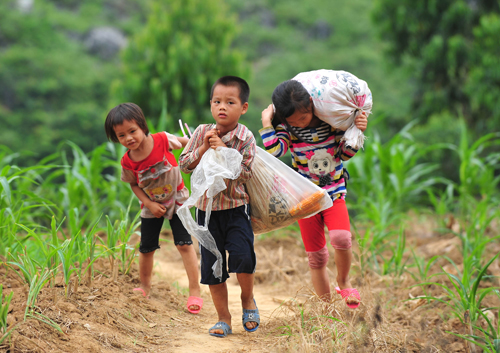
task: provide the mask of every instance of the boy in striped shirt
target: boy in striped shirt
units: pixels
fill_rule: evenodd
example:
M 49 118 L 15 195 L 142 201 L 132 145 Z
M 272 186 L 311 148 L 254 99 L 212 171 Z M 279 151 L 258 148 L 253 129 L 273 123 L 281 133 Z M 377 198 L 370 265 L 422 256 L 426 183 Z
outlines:
M 255 155 L 256 145 L 254 137 L 250 130 L 238 122 L 240 117 L 248 111 L 249 87 L 245 80 L 234 76 L 224 76 L 216 81 L 212 87 L 210 97 L 211 112 L 216 124 L 206 124 L 198 126 L 179 159 L 180 169 L 186 173 L 191 173 L 198 165 L 203 155 L 210 148 L 225 147 L 237 149 L 243 155 L 240 178 L 233 180 L 226 179 L 227 188 L 214 196 L 208 228 L 214 238 L 223 259 L 223 272 L 220 280 L 213 275 L 212 268 L 216 260 L 215 256 L 202 246 L 200 247 L 201 259 L 201 283 L 208 285 L 218 314 L 218 322 L 208 331 L 211 336 L 224 337 L 232 333 L 231 316 L 228 306 L 228 292 L 226 282 L 230 272 L 236 273 L 241 289 L 241 296 L 243 311 L 243 326 L 246 331 L 256 331 L 260 323 L 259 313 L 253 295 L 254 274 L 256 263 L 254 248 L 254 235 L 251 227 L 249 198 L 244 185 L 252 176 L 252 165 Z M 199 225 L 204 225 L 208 200 L 205 193 L 196 204 L 196 217 Z M 226 262 L 226 250 L 229 255 Z

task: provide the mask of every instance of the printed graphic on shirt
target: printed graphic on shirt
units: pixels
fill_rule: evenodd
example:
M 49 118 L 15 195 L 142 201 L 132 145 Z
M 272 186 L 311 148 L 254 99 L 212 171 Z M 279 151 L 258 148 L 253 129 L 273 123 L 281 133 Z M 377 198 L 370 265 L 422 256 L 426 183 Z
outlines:
M 305 153 L 308 160 L 308 165 L 311 176 L 316 175 L 319 181 L 319 187 L 331 184 L 333 180 L 335 169 L 335 163 L 333 157 L 333 148 L 329 149 L 320 149 L 313 151 L 309 151 Z
M 148 169 L 139 171 L 138 174 L 138 186 L 141 188 L 145 188 L 160 177 L 161 175 L 167 173 L 174 167 L 166 160 L 155 165 Z
M 146 191 L 150 197 L 151 200 L 157 202 L 162 203 L 166 200 L 171 198 L 173 196 L 172 193 L 173 189 L 172 185 L 169 184 L 151 189 L 147 189 Z

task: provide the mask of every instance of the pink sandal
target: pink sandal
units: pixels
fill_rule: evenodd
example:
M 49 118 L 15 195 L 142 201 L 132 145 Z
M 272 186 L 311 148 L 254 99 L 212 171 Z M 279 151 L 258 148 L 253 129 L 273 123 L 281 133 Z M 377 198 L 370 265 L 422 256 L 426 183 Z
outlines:
M 341 291 L 339 287 L 336 287 L 335 289 L 337 293 L 341 295 L 344 300 L 345 298 L 346 304 L 347 306 L 352 309 L 358 308 L 361 300 L 360 295 L 357 289 L 355 288 L 347 288 L 342 290 Z M 356 303 L 352 304 L 353 303 L 347 303 L 347 298 L 349 297 L 352 296 L 356 298 L 360 302 Z
M 147 298 L 145 299 L 150 299 L 149 295 L 146 295 L 146 293 L 143 288 L 137 287 L 139 288 L 134 288 L 133 291 L 143 292 L 142 293 L 143 297 Z
M 200 312 L 203 305 L 203 299 L 195 296 L 190 296 L 188 299 L 187 304 L 187 308 L 189 312 L 193 314 L 197 314 Z M 189 308 L 193 305 L 197 305 L 198 307 L 198 309 L 193 309 Z

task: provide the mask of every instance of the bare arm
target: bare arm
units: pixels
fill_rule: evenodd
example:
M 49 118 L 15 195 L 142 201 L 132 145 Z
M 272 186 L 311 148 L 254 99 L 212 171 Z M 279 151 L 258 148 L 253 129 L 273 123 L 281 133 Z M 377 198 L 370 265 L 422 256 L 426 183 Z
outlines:
M 183 148 L 184 147 L 185 147 L 189 141 L 189 138 L 185 137 L 177 137 L 177 138 L 181 144 Z
M 138 185 L 134 182 L 135 183 L 130 183 L 131 188 L 134 193 L 142 203 L 143 203 L 144 207 L 148 208 L 155 216 L 155 217 L 159 218 L 165 214 L 166 210 L 166 208 L 162 205 L 156 202 L 152 201 Z

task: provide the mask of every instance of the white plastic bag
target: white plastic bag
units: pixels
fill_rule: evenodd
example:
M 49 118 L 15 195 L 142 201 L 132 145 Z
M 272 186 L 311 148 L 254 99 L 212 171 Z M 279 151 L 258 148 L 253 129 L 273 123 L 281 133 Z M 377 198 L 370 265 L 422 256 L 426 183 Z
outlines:
M 254 234 L 261 234 L 287 226 L 295 222 L 299 219 L 306 218 L 332 206 L 333 203 L 326 190 L 322 189 L 258 146 L 252 167 L 252 177 L 245 185 L 250 198 L 252 227 Z
M 354 121 L 357 115 L 365 112 L 367 116 L 371 113 L 373 102 L 371 92 L 366 82 L 358 78 L 349 72 L 343 71 L 326 70 L 325 69 L 299 73 L 292 79 L 301 82 L 312 97 L 316 116 L 336 128 L 342 130 L 346 131 L 343 138 L 346 142 L 346 144 L 357 149 L 362 148 L 365 137 L 363 133 L 355 126 Z
M 209 221 L 212 207 L 213 197 L 226 188 L 225 179 L 236 179 L 240 176 L 242 156 L 237 150 L 229 148 L 220 147 L 215 150 L 210 148 L 202 157 L 198 165 L 192 174 L 191 179 L 191 195 L 181 207 L 177 210 L 177 214 L 189 234 L 197 239 L 201 245 L 214 254 L 217 259 L 212 268 L 215 277 L 222 279 L 222 256 L 217 247 L 214 239 L 208 229 Z M 201 226 L 196 223 L 189 210 L 206 191 L 209 201 L 206 210 L 205 224 Z

